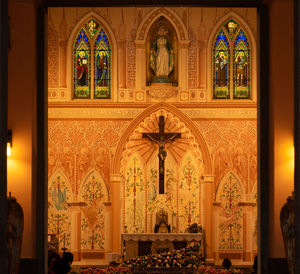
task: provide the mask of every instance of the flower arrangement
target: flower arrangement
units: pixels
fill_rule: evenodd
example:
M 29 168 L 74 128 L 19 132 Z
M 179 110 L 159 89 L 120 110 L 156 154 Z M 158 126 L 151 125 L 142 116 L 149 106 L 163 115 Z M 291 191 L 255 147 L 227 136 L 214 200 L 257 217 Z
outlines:
M 239 270 L 235 269 L 231 270 L 227 270 L 222 268 L 218 268 L 214 266 L 206 266 L 202 265 L 198 267 L 197 268 L 195 272 L 195 273 L 204 274 L 234 274 L 243 273 Z
M 134 258 L 130 259 L 122 264 L 126 266 L 131 267 L 148 267 L 146 268 L 161 267 L 165 268 L 174 267 L 187 267 L 194 268 L 200 265 L 204 258 L 199 255 L 200 245 L 197 243 L 192 246 L 171 252 L 164 253 L 158 254 L 152 254 Z
M 82 274 L 104 274 L 121 273 L 131 273 L 131 271 L 128 267 L 122 266 L 119 266 L 115 267 L 108 267 L 103 269 L 97 268 L 90 268 L 84 269 L 79 272 Z

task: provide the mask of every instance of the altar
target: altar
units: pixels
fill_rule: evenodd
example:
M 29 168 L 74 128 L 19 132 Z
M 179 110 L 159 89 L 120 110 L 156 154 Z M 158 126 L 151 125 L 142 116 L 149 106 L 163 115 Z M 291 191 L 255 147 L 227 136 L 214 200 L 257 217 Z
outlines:
M 198 242 L 200 245 L 200 255 L 205 258 L 205 248 L 204 233 L 139 233 L 133 234 L 125 233 L 121 234 L 122 256 L 125 259 L 141 256 L 149 254 L 158 254 L 164 252 L 169 252 L 183 248 L 188 246 L 193 242 Z

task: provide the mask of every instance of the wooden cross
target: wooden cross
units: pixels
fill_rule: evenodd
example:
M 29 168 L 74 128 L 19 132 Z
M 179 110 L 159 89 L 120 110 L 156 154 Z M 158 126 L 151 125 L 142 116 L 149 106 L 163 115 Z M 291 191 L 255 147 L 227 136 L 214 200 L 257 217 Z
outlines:
M 165 169 L 164 164 L 167 154 L 166 150 L 165 149 L 165 144 L 168 142 L 172 141 L 177 138 L 181 138 L 181 133 L 165 133 L 164 130 L 165 124 L 164 120 L 164 116 L 159 116 L 159 133 L 142 133 L 142 138 L 147 138 L 154 142 L 158 144 L 159 148 L 158 156 L 159 160 L 159 194 L 164 194 L 164 185 Z

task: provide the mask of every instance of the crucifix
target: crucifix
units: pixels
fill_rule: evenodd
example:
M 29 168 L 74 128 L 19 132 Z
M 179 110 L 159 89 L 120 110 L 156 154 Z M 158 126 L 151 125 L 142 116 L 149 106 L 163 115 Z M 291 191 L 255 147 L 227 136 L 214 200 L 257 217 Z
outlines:
M 159 160 L 159 194 L 164 194 L 164 185 L 165 169 L 164 165 L 167 154 L 167 153 L 165 149 L 165 144 L 168 142 L 172 141 L 177 138 L 181 138 L 181 133 L 168 133 L 164 132 L 165 123 L 164 120 L 164 116 L 159 116 L 159 133 L 142 133 L 142 138 L 147 138 L 154 142 L 158 144 L 159 148 L 158 156 Z

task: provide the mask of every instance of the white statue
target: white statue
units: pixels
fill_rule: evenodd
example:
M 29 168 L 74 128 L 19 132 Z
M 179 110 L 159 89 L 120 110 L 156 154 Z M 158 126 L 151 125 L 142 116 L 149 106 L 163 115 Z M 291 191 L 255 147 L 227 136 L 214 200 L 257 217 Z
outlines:
M 165 25 L 161 25 L 159 28 L 157 37 L 152 46 L 150 50 L 150 66 L 153 71 L 154 72 L 156 77 L 159 77 L 168 78 L 169 73 L 170 74 L 174 67 L 174 61 L 175 57 L 174 54 L 174 50 L 172 49 L 167 36 L 168 31 Z

